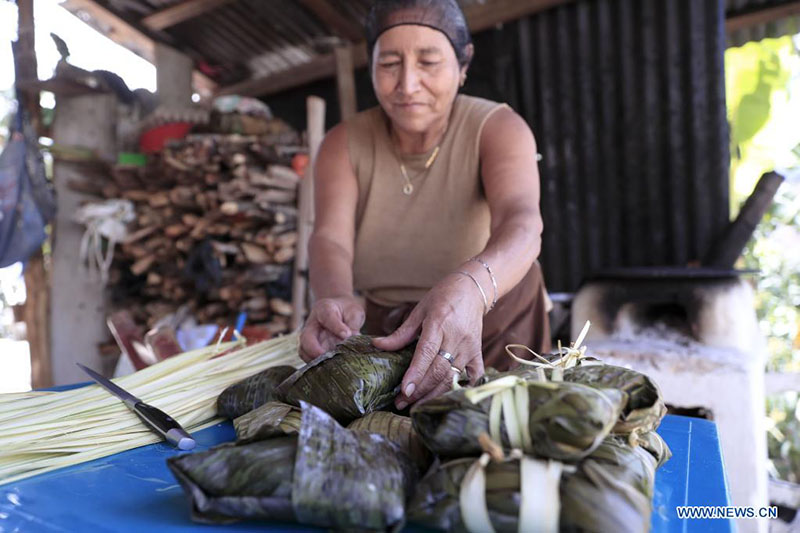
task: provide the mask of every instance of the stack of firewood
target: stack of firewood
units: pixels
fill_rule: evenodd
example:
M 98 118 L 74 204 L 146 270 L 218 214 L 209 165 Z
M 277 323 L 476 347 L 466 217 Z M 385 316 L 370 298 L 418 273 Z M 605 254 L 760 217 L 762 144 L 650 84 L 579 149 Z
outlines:
M 200 323 L 231 323 L 240 311 L 248 312 L 248 322 L 264 324 L 273 334 L 288 331 L 292 311 L 291 294 L 292 263 L 297 243 L 297 197 L 299 176 L 289 165 L 293 154 L 301 150 L 295 132 L 286 130 L 266 137 L 209 134 L 191 136 L 151 157 L 146 167 L 116 166 L 107 182 L 72 184 L 77 188 L 109 198 L 123 198 L 135 203 L 136 220 L 130 225 L 127 238 L 116 248 L 109 278 L 113 309 L 127 309 L 138 322 L 149 327 L 185 304 Z

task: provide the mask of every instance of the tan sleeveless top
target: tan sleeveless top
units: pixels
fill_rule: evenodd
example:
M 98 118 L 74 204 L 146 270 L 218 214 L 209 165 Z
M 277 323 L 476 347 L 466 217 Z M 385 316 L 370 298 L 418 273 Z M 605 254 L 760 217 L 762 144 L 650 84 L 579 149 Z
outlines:
M 349 156 L 358 180 L 359 194 L 357 206 L 353 273 L 354 287 L 369 299 L 385 306 L 419 301 L 430 288 L 466 260 L 483 250 L 490 235 L 490 215 L 480 178 L 479 141 L 483 125 L 494 111 L 507 105 L 458 94 L 437 157 L 427 171 L 423 167 L 433 152 L 402 157 L 414 188 L 410 196 L 403 193 L 404 180 L 397 154 L 390 139 L 388 118 L 380 107 L 361 112 L 347 122 Z

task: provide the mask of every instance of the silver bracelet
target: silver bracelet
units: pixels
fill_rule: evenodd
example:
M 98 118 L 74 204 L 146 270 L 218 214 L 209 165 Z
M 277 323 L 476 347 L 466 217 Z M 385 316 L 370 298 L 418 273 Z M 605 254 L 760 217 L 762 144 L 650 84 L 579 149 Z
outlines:
M 478 281 L 473 275 L 466 271 L 458 271 L 459 274 L 462 274 L 470 278 L 475 284 L 480 292 L 483 299 L 484 307 L 484 315 L 488 313 L 488 303 L 485 292 Z
M 488 272 L 490 276 L 494 292 L 493 300 L 489 310 L 490 311 L 494 308 L 497 302 L 498 298 L 498 289 L 496 279 L 494 275 L 492 270 L 489 265 L 478 257 L 474 257 L 469 260 L 471 261 L 475 261 L 481 264 Z

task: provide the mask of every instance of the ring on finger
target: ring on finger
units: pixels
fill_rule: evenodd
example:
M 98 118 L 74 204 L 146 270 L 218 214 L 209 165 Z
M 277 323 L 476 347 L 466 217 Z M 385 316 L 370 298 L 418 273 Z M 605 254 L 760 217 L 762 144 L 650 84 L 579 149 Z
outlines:
M 451 353 L 446 351 L 442 349 L 439 349 L 437 353 L 442 357 L 452 366 L 453 362 L 455 358 L 454 357 Z

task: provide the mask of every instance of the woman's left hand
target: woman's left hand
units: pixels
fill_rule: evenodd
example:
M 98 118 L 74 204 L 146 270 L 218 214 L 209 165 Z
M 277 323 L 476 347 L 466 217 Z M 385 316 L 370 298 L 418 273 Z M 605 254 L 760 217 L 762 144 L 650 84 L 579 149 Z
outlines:
M 412 342 L 419 331 L 419 340 L 411 363 L 402 381 L 401 392 L 394 402 L 399 410 L 415 402 L 440 395 L 451 389 L 455 369 L 462 370 L 466 368 L 473 382 L 484 373 L 481 345 L 484 305 L 482 297 L 472 280 L 463 274 L 454 273 L 449 275 L 431 289 L 415 307 L 406 320 L 390 336 L 374 339 L 373 343 L 377 348 L 388 351 L 398 350 Z M 443 351 L 452 354 L 454 358 L 451 364 L 442 355 Z

